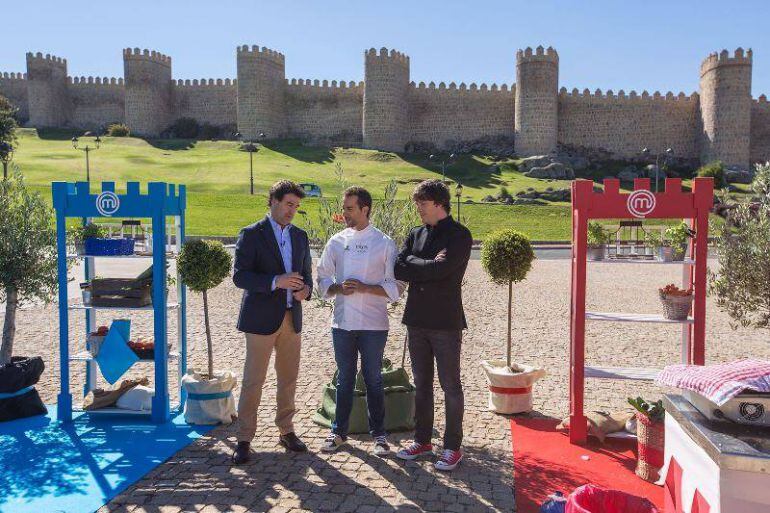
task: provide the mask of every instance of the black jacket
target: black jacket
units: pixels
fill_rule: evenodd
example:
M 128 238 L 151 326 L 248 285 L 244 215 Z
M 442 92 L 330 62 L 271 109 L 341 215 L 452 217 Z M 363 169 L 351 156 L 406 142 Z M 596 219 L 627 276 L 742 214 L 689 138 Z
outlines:
M 414 228 L 410 233 L 396 261 L 395 268 L 395 277 L 399 280 L 409 282 L 409 290 L 403 320 L 407 326 L 431 329 L 460 330 L 467 327 L 462 303 L 461 290 L 462 280 L 471 254 L 472 238 L 470 231 L 464 226 L 449 216 L 432 227 L 427 225 Z M 442 249 L 446 249 L 446 259 L 442 261 L 433 260 Z
M 236 244 L 233 283 L 244 291 L 237 326 L 238 330 L 249 333 L 264 335 L 275 333 L 280 327 L 286 311 L 287 290 L 279 288 L 271 290 L 273 278 L 286 272 L 299 272 L 302 276 L 305 284 L 312 288 L 312 260 L 306 232 L 293 225 L 289 231 L 292 245 L 292 270 L 285 270 L 282 257 L 269 219 L 266 218 L 242 229 Z M 294 328 L 297 333 L 302 331 L 302 303 L 294 300 L 292 310 Z

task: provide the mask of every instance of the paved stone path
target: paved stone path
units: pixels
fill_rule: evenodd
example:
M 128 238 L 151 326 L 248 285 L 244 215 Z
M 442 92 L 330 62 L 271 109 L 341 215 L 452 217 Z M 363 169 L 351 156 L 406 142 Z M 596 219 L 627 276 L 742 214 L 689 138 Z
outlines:
M 303 335 L 303 361 L 297 395 L 298 414 L 295 420 L 297 431 L 312 450 L 304 455 L 288 454 L 276 444 L 278 433 L 272 422 L 275 411 L 274 370 L 268 374 L 252 464 L 233 468 L 228 461 L 235 442 L 233 426 L 217 428 L 179 452 L 100 510 L 142 513 L 194 511 L 217 512 L 282 512 L 325 511 L 388 512 L 403 511 L 510 512 L 514 510 L 513 464 L 508 419 L 486 411 L 486 382 L 477 362 L 505 355 L 506 290 L 490 283 L 477 261 L 471 261 L 464 286 L 464 300 L 470 328 L 464 339 L 462 375 L 466 394 L 465 459 L 456 472 L 447 475 L 434 470 L 430 460 L 405 463 L 392 457 L 384 459 L 372 456 L 369 436 L 354 437 L 346 450 L 328 456 L 319 450 L 327 431 L 310 421 L 319 401 L 321 386 L 330 379 L 334 369 L 328 326 L 328 310 L 308 307 Z M 542 365 L 550 374 L 535 386 L 535 415 L 566 416 L 568 409 L 569 261 L 536 261 L 528 280 L 514 287 L 513 353 L 519 362 Z M 588 328 L 588 359 L 596 364 L 658 367 L 679 361 L 680 334 L 677 326 L 591 323 Z M 679 267 L 593 264 L 589 269 L 589 310 L 659 312 L 656 287 L 681 280 Z M 59 381 L 56 310 L 49 306 L 20 312 L 17 354 L 42 354 L 48 367 L 39 388 L 45 402 L 54 403 Z M 244 353 L 243 335 L 233 329 L 241 294 L 229 281 L 212 291 L 212 315 L 217 368 L 234 370 L 240 378 Z M 743 329 L 731 331 L 724 316 L 709 299 L 707 330 L 708 361 L 721 361 L 748 356 L 769 357 L 765 333 Z M 586 401 L 590 408 L 610 410 L 626 409 L 625 398 L 632 393 L 651 396 L 662 391 L 651 384 L 594 380 L 587 386 Z M 188 315 L 191 366 L 202 368 L 206 364 L 201 299 L 191 293 Z M 404 329 L 394 320 L 386 356 L 400 363 Z M 134 333 L 150 332 L 149 315 L 134 315 Z M 443 431 L 443 401 L 437 382 L 437 432 Z M 73 366 L 73 395 L 82 389 L 83 373 L 80 366 Z M 72 318 L 73 341 L 82 339 L 82 320 Z M 412 441 L 408 432 L 391 436 L 395 446 Z

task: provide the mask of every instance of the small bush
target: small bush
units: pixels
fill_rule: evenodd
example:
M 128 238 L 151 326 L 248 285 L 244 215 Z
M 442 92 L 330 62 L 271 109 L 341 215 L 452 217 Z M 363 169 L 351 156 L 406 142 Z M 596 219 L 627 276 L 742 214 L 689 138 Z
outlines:
M 197 138 L 200 131 L 200 126 L 194 118 L 183 117 L 178 119 L 171 125 L 170 130 L 171 134 L 174 138 L 191 139 Z
M 511 197 L 511 195 L 507 188 L 503 186 L 503 187 L 500 188 L 498 195 L 498 199 L 500 200 Z
M 209 123 L 203 123 L 200 127 L 198 135 L 198 138 L 202 140 L 210 140 L 219 138 L 221 133 L 220 128 L 216 126 Z
M 128 137 L 130 134 L 130 130 L 128 126 L 124 124 L 119 123 L 110 124 L 107 128 L 107 135 L 113 137 Z
M 712 177 L 714 180 L 714 189 L 720 189 L 727 185 L 726 184 L 724 178 L 724 173 L 725 167 L 723 163 L 719 161 L 715 161 L 707 164 L 698 169 L 697 174 L 698 177 Z

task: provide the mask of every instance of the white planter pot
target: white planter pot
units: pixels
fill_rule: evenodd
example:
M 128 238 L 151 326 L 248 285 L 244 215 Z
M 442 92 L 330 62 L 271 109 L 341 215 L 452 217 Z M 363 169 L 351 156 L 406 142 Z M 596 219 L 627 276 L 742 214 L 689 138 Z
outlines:
M 190 370 L 181 380 L 182 387 L 188 393 L 184 409 L 185 421 L 190 424 L 206 425 L 223 424 L 229 424 L 237 417 L 234 399 L 232 393 L 237 384 L 237 379 L 233 373 L 229 371 L 215 373 L 214 379 L 203 379 L 200 373 Z
M 512 363 L 513 371 L 507 367 L 504 360 L 481 361 L 482 367 L 485 371 L 489 386 L 489 400 L 488 409 L 497 413 L 510 414 L 528 412 L 532 410 L 532 385 L 539 379 L 546 375 L 545 370 L 529 366 Z

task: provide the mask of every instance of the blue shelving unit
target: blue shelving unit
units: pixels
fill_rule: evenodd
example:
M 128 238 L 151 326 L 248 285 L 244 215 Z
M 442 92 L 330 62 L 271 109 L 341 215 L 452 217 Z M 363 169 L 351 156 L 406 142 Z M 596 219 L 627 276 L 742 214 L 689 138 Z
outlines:
M 52 182 L 53 203 L 56 213 L 58 264 L 61 386 L 57 401 L 58 419 L 69 423 L 72 419 L 73 401 L 70 392 L 70 362 L 84 362 L 86 366 L 86 381 L 84 387 L 84 396 L 96 387 L 98 369 L 94 360 L 85 352 L 70 354 L 69 311 L 81 311 L 85 313 L 86 334 L 96 329 L 96 311 L 145 310 L 153 313 L 153 326 L 155 346 L 154 371 L 155 393 L 152 404 L 151 419 L 159 423 L 169 421 L 172 412 L 181 411 L 186 397 L 179 381 L 186 372 L 186 291 L 177 275 L 177 303 L 169 304 L 166 297 L 167 260 L 178 254 L 185 239 L 186 186 L 155 182 L 148 183 L 147 194 L 140 194 L 140 182 L 127 182 L 126 194 L 115 194 L 115 182 L 101 182 L 101 193 L 91 193 L 88 182 Z M 67 255 L 66 218 L 76 218 L 85 223 L 95 218 L 112 218 L 151 218 L 153 254 L 144 256 L 134 255 L 110 258 L 151 258 L 153 267 L 152 306 L 141 308 L 107 308 L 78 304 L 69 304 L 67 289 L 67 258 L 83 258 L 85 279 L 90 280 L 95 276 L 95 257 L 84 255 Z M 180 402 L 172 407 L 169 394 L 168 365 L 172 359 L 177 359 L 179 375 L 175 386 L 179 388 Z M 169 309 L 177 312 L 178 343 L 176 352 L 169 352 L 167 329 Z M 169 254 L 167 246 L 167 217 L 173 217 L 174 243 Z M 88 414 L 129 414 L 127 410 L 106 409 L 89 411 Z

